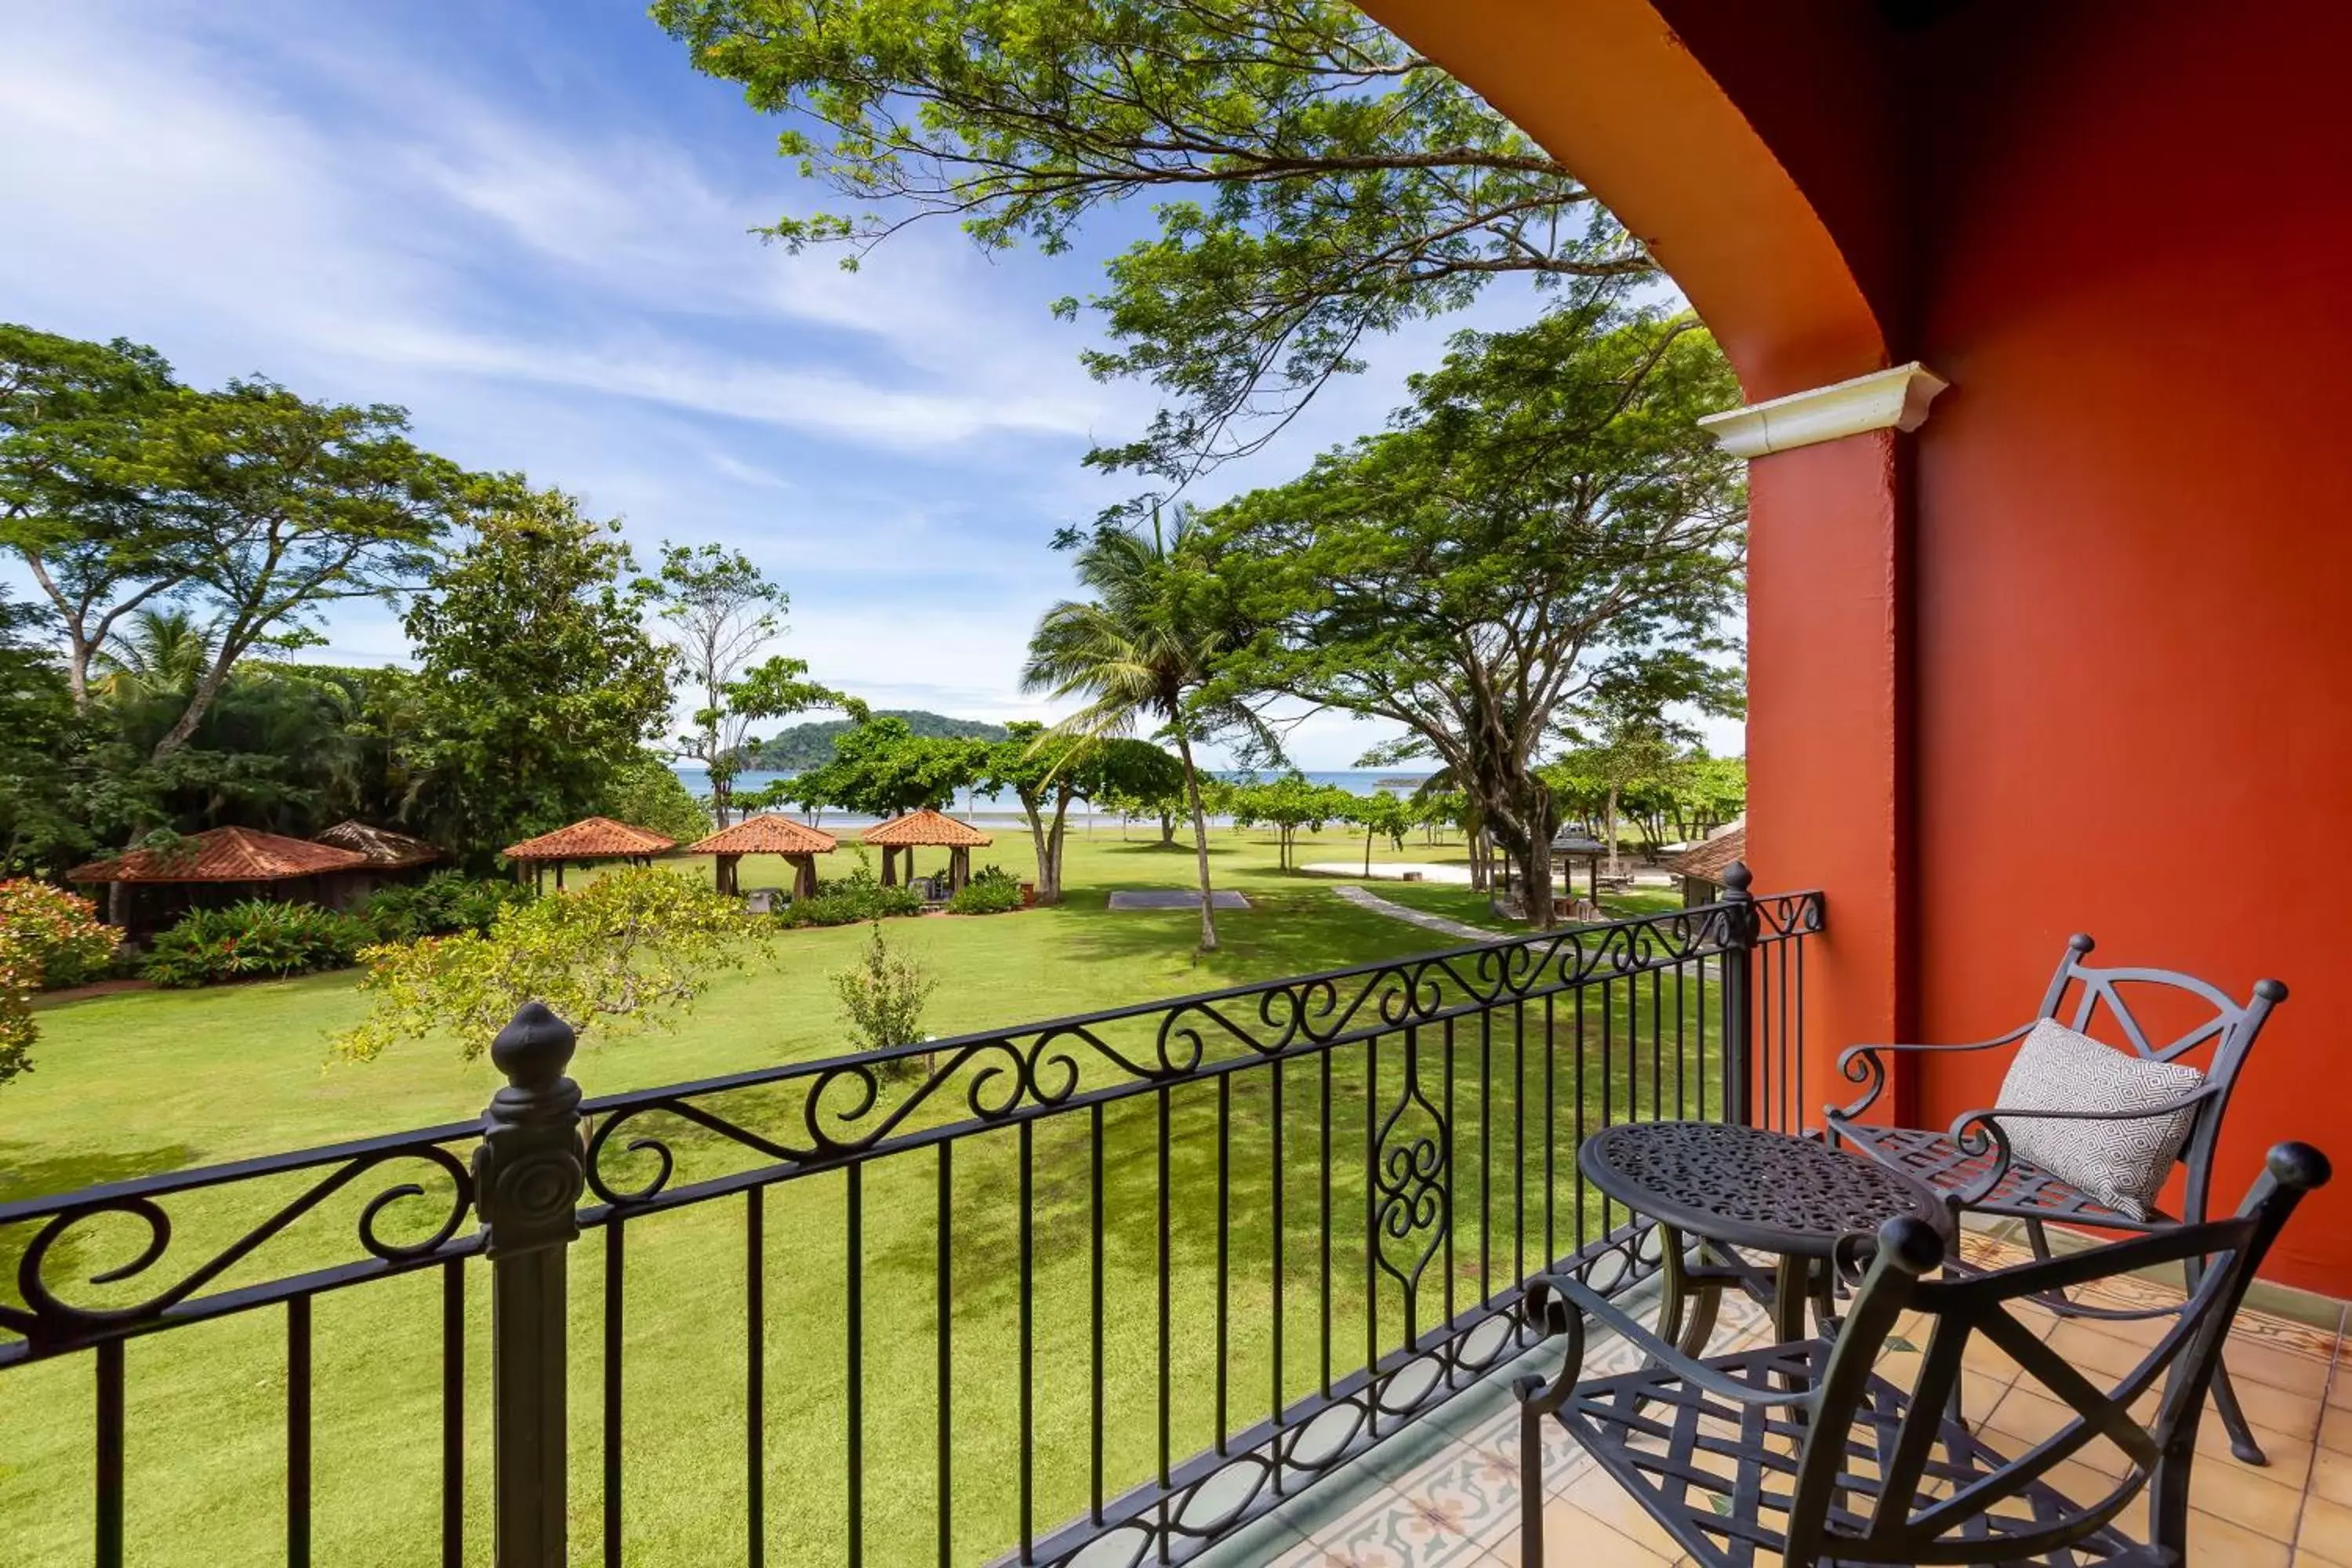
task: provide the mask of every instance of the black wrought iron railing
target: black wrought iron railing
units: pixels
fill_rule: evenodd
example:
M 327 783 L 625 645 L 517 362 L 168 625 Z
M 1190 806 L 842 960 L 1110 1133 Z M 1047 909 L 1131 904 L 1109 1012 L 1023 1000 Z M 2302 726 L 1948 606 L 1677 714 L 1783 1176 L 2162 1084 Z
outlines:
M 36 1464 L 1 1451 L 0 1560 L 121 1562 L 135 1530 L 139 1561 L 560 1563 L 1065 1563 L 1090 1546 L 1120 1563 L 1183 1562 L 1441 1405 L 1529 1342 L 1518 1287 L 1534 1273 L 1570 1267 L 1614 1292 L 1657 1267 L 1632 1217 L 1587 1189 L 1573 1157 L 1585 1132 L 1622 1119 L 1724 1118 L 1795 1128 L 1802 1113 L 1803 940 L 1823 923 L 1817 893 L 1748 899 L 1743 875 L 1722 904 L 583 1102 L 568 1077 L 571 1030 L 541 1009 L 525 1009 L 493 1050 L 509 1080 L 479 1121 L 0 1205 L 0 1258 L 14 1257 L 15 1299 L 0 1298 L 0 1409 L 41 1410 Z

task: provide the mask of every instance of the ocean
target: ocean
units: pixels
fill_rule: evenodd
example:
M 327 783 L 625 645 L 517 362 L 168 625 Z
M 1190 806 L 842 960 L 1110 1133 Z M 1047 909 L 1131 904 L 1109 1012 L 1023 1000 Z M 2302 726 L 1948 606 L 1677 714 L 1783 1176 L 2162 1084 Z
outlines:
M 1336 786 L 1355 795 L 1370 795 L 1385 787 L 1409 793 L 1429 776 L 1428 771 L 1357 770 L 1305 771 L 1309 782 Z M 1017 799 L 1008 794 L 961 792 L 950 808 L 952 814 L 978 822 L 1025 826 Z M 689 791 L 700 798 L 709 795 L 707 770 L 698 763 L 677 763 L 672 768 Z M 784 773 L 752 771 L 738 774 L 734 784 L 739 795 L 752 792 L 793 775 Z M 1082 825 L 1118 824 L 1117 815 L 1095 810 L 1088 802 L 1075 802 L 1069 815 L 1071 823 Z M 826 809 L 820 819 L 824 826 L 857 826 L 872 824 L 874 817 Z M 1246 775 L 1228 770 L 1217 775 L 1234 780 Z M 1228 818 L 1212 816 L 1212 826 L 1229 826 Z

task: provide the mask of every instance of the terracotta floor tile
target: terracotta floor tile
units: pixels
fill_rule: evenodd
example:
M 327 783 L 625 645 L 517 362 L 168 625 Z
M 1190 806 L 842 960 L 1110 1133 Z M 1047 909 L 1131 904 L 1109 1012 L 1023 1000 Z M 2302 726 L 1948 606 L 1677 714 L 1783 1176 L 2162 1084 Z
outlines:
M 2193 1508 L 2189 1516 L 2189 1562 L 2197 1564 L 2226 1565 L 2230 1568 L 2289 1568 L 2291 1552 L 2289 1545 L 2265 1537 L 2243 1526 Z
M 1605 1471 L 1596 1468 L 1560 1493 L 1560 1500 L 1571 1504 L 1668 1562 L 1682 1552 L 1680 1545 Z
M 2234 1378 L 2241 1383 L 2259 1383 L 2316 1397 L 2322 1395 L 2328 1384 L 2331 1355 L 2325 1347 L 2299 1348 L 2242 1333 L 2233 1333 L 2226 1345 L 2225 1357 Z
M 2309 1489 L 2313 1495 L 2352 1509 L 2352 1455 L 2321 1447 L 2315 1454 L 2314 1465 L 2309 1479 Z
M 2317 1438 L 2321 1447 L 2345 1453 L 2352 1453 L 2352 1408 L 2330 1406 L 2326 1411 Z
M 2352 1566 L 2352 1508 L 2315 1495 L 2306 1498 L 2299 1532 L 2294 1543 L 2298 1553 L 2332 1563 Z
M 2190 1504 L 2275 1541 L 2293 1543 L 2304 1501 L 2303 1489 L 2267 1479 L 2262 1470 L 2230 1463 L 2217 1463 L 2201 1458 L 2191 1468 Z
M 1653 1550 L 1613 1529 L 1601 1519 L 1564 1500 L 1557 1497 L 1547 1501 L 1544 1516 L 1545 1551 L 1548 1563 L 1558 1568 L 1658 1568 L 1675 1560 L 1674 1556 Z M 1480 1568 L 1517 1568 L 1523 1560 L 1519 1533 L 1514 1530 L 1489 1546 Z M 1669 1550 L 1679 1552 L 1669 1541 Z

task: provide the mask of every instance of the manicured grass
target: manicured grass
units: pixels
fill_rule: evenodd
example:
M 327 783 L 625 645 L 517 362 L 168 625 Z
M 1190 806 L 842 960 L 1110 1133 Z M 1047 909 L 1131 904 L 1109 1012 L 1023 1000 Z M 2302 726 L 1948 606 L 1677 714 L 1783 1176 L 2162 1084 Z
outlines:
M 1607 1222 L 1577 1184 L 1564 1131 L 1576 1118 L 1696 1110 L 1716 1064 L 1674 1047 L 1673 1018 L 1709 999 L 1668 979 L 1415 1031 L 1412 1101 L 1402 1033 L 1282 1067 L 1259 1067 L 1103 1108 L 1105 1488 L 1112 1496 L 1152 1474 L 1160 1454 L 1160 1167 L 1168 1176 L 1169 1450 L 1179 1460 L 1213 1440 L 1221 1394 L 1228 1429 L 1264 1417 L 1275 1395 L 1275 1168 L 1281 1165 L 1283 1399 L 1318 1385 L 1327 1340 L 1335 1375 L 1362 1365 L 1368 1330 L 1392 1345 L 1407 1309 L 1423 1329 Z M 356 1014 L 349 974 L 205 992 L 123 994 L 45 1010 L 37 1072 L 0 1092 L 0 1194 L 11 1196 L 477 1115 L 497 1075 L 429 1042 L 364 1067 L 325 1066 L 324 1036 Z M 955 1560 L 985 1562 L 1017 1539 L 1023 1135 L 1008 1128 L 958 1140 L 948 1172 L 932 1148 L 873 1162 L 860 1174 L 866 1561 L 929 1561 L 937 1473 L 938 1207 L 950 1207 Z M 1319 880 L 1276 872 L 1270 839 L 1219 832 L 1215 875 L 1255 906 L 1220 918 L 1221 952 L 1195 955 L 1196 914 L 1108 912 L 1110 888 L 1189 884 L 1192 857 L 1111 830 L 1071 840 L 1066 906 L 1002 917 L 893 921 L 885 929 L 940 979 L 929 1020 L 949 1035 L 1446 946 L 1431 933 L 1346 906 Z M 743 1557 L 746 1198 L 739 1195 L 630 1221 L 624 1229 L 623 1534 L 629 1563 L 696 1564 Z M 135 1563 L 264 1563 L 282 1556 L 286 1314 L 276 1308 L 133 1342 L 128 1350 L 129 1529 Z M 441 1280 L 413 1275 L 320 1298 L 315 1331 L 317 1561 L 370 1564 L 437 1562 Z M 837 1172 L 775 1185 L 761 1195 L 768 1562 L 845 1562 L 849 1177 Z M 1038 1121 L 1028 1137 L 1037 1530 L 1081 1512 L 1090 1494 L 1093 1119 L 1084 1112 Z M 835 1053 L 844 1047 L 827 980 L 866 937 L 852 928 L 789 934 L 758 973 L 724 977 L 680 1032 L 587 1047 L 572 1071 L 592 1095 Z M 71 1562 L 89 1556 L 90 1357 L 82 1354 L 0 1373 L 0 1563 Z M 1452 1118 L 1452 1246 L 1420 1262 L 1424 1228 L 1366 1258 L 1367 1149 L 1402 1105 L 1383 1149 Z M 606 1229 L 572 1250 L 574 1560 L 599 1561 Z M 487 1276 L 466 1269 L 469 1562 L 488 1558 Z M 278 1238 L 225 1283 L 262 1279 L 349 1255 L 353 1212 L 368 1188 Z M 187 1205 L 163 1274 L 233 1238 L 292 1191 L 289 1183 Z M 648 1118 L 640 1127 L 676 1143 L 682 1180 L 752 1163 L 709 1134 Z M 126 1223 L 52 1259 L 51 1279 L 77 1279 L 130 1258 L 142 1237 Z M 738 1095 L 723 1110 L 768 1129 L 800 1125 L 796 1098 Z M 961 1111 L 974 1073 L 965 1072 L 915 1124 Z M 1026 842 L 1009 834 L 979 857 L 1023 870 Z M 22 1235 L 0 1237 L 0 1288 L 11 1294 Z M 1339 859 L 1361 842 L 1333 833 L 1309 856 Z M 1331 1213 L 1328 1309 L 1321 1263 L 1326 1183 Z M 1213 1058 L 1242 1049 L 1204 1024 Z M 1087 1088 L 1125 1080 L 1095 1063 Z M 746 865 L 747 887 L 783 879 Z

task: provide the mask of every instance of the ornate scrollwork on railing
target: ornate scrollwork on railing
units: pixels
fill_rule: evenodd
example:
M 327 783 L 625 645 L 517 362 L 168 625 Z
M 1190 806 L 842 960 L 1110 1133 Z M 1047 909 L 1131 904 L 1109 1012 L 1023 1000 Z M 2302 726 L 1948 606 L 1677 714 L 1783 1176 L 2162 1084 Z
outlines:
M 1422 1089 L 1417 1035 L 1406 1031 L 1403 1078 L 1397 1100 L 1378 1131 L 1370 1175 L 1373 1188 L 1373 1254 L 1378 1267 L 1399 1285 L 1407 1304 L 1406 1321 L 1413 1321 L 1412 1302 L 1422 1277 L 1442 1244 L 1451 1222 L 1446 1180 L 1451 1138 L 1447 1121 Z
M 378 1175 L 409 1174 L 411 1179 L 389 1181 L 370 1194 L 352 1222 L 352 1239 L 362 1258 L 344 1253 L 324 1265 L 330 1269 L 368 1260 L 395 1268 L 428 1260 L 453 1239 L 473 1210 L 474 1183 L 464 1161 L 441 1141 L 370 1147 L 339 1162 L 254 1170 L 247 1180 L 329 1166 L 325 1173 L 240 1236 L 179 1268 L 161 1268 L 173 1255 L 175 1228 L 173 1204 L 226 1184 L 216 1172 L 119 1184 L 55 1200 L 53 1205 L 12 1205 L 0 1218 L 36 1226 L 18 1258 L 15 1282 L 24 1307 L 0 1306 L 0 1328 L 18 1334 L 44 1354 L 104 1335 L 144 1327 L 189 1304 L 272 1241 L 347 1190 L 364 1187 Z M 105 1241 L 110 1219 L 128 1218 L 144 1230 L 134 1256 L 68 1282 L 60 1279 L 73 1252 Z M 127 1283 L 147 1286 L 146 1293 L 130 1300 L 92 1300 L 88 1293 Z M 384 1222 L 396 1212 L 415 1216 L 423 1225 L 405 1241 L 387 1233 Z M 415 1178 L 418 1163 L 446 1179 L 446 1190 L 435 1192 Z M 310 1275 L 279 1281 L 293 1295 Z
M 613 1206 L 682 1200 L 680 1140 L 728 1144 L 786 1176 L 794 1171 L 886 1152 L 904 1139 L 957 1127 L 978 1131 L 1049 1111 L 1084 1094 L 1120 1096 L 1183 1082 L 1247 1061 L 1310 1053 L 1721 955 L 1736 932 L 1729 905 L 1714 905 L 1606 924 L 1576 926 L 1425 955 L 1050 1021 L 1034 1026 L 786 1067 L 705 1084 L 612 1098 L 588 1105 L 587 1189 Z M 1796 935 L 1819 927 L 1818 896 L 1796 895 L 1751 900 L 1760 930 Z M 744 1111 L 725 1097 L 764 1092 L 779 1102 Z

